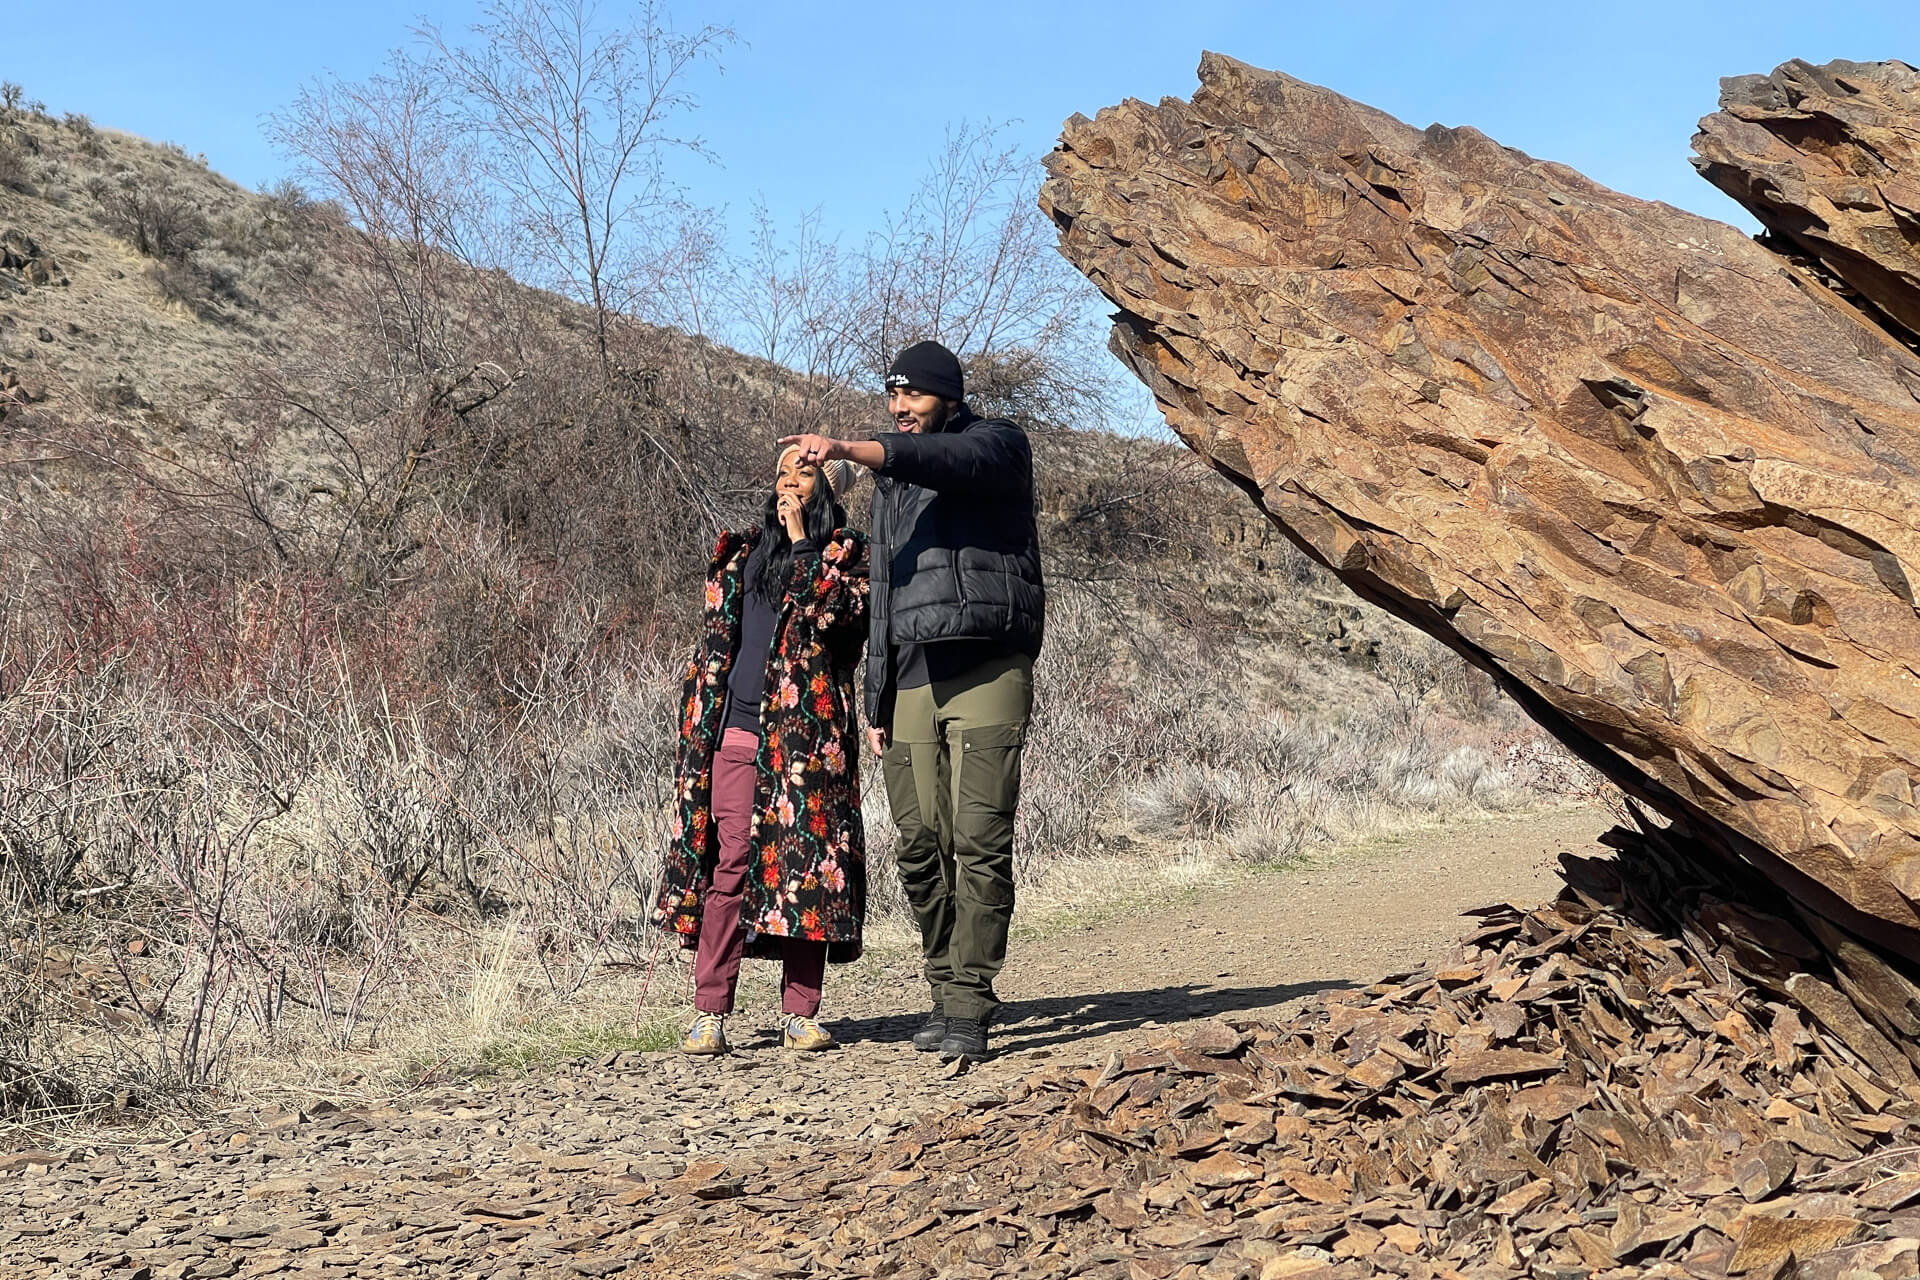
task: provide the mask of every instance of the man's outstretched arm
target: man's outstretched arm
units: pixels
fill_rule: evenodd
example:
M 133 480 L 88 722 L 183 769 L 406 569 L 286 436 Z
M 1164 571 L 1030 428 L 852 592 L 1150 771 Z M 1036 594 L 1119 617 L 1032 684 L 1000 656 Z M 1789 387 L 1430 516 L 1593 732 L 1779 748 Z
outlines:
M 798 447 L 802 460 L 817 464 L 837 459 L 849 460 L 871 470 L 878 470 L 885 464 L 885 450 L 878 440 L 846 440 L 811 433 L 780 438 L 780 448 Z
M 842 457 L 911 484 L 937 491 L 991 495 L 1014 494 L 1026 491 L 1031 463 L 1030 447 L 1024 433 L 1008 425 L 988 425 L 951 435 L 892 434 L 877 440 L 849 441 L 813 434 L 782 438 L 781 446 L 798 446 L 803 456 L 817 463 Z

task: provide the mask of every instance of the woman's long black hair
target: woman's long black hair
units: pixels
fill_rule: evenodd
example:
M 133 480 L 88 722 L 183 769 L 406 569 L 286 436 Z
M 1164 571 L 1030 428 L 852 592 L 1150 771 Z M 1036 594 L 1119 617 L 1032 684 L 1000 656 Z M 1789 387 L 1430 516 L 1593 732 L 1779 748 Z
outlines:
M 765 600 L 778 605 L 783 599 L 791 569 L 791 542 L 784 524 L 778 516 L 778 491 L 770 491 L 763 508 L 762 534 L 754 554 L 748 586 Z M 812 494 L 802 508 L 802 520 L 807 540 L 822 547 L 836 530 L 845 526 L 847 518 L 828 477 L 828 467 L 817 469 Z

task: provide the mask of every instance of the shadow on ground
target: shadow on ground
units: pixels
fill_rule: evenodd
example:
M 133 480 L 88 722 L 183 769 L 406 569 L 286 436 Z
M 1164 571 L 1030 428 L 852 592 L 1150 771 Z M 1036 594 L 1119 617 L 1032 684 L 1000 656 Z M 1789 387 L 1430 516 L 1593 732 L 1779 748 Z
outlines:
M 1095 1036 L 1138 1029 L 1149 1023 L 1164 1025 L 1199 1018 L 1270 1009 L 1288 1001 L 1326 991 L 1350 988 L 1350 983 L 1330 980 L 1248 987 L 1218 987 L 1203 983 L 1116 992 L 1076 994 L 1012 1001 L 1003 1005 L 993 1024 L 993 1048 L 996 1055 L 1067 1044 Z M 917 1011 L 910 1014 L 834 1021 L 826 1024 L 841 1043 L 859 1042 L 890 1043 L 907 1041 L 922 1024 L 925 1014 Z

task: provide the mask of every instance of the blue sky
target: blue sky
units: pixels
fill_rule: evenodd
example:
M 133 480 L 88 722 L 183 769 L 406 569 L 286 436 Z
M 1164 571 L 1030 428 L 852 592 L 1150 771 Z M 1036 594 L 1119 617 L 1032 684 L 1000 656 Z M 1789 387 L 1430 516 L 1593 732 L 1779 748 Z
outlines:
M 741 35 L 720 73 L 702 77 L 700 129 L 723 164 L 684 169 L 694 200 L 740 213 L 759 192 L 782 221 L 818 205 L 829 226 L 856 236 L 899 203 L 952 120 L 1019 119 L 1019 139 L 1043 151 L 1066 116 L 1134 97 L 1188 94 L 1200 50 L 1210 48 L 1324 84 L 1416 123 L 1474 124 L 1509 145 L 1571 164 L 1610 186 L 1728 219 L 1735 210 L 1685 165 L 1694 120 L 1714 108 L 1718 76 L 1765 70 L 1790 57 L 1920 60 L 1920 5 L 1911 0 L 1838 0 L 1824 9 L 1776 0 L 1647 3 L 1297 4 L 1110 0 L 1103 4 L 983 1 L 967 4 L 714 2 L 675 5 L 678 23 L 723 22 Z M 260 135 L 260 119 L 323 70 L 354 78 L 371 71 L 421 17 L 459 28 L 477 9 L 469 0 L 272 5 L 229 0 L 12 6 L 7 46 L 32 56 L 0 61 L 0 78 L 17 80 L 56 112 L 83 111 L 102 124 L 178 143 L 249 187 L 279 176 L 287 167 Z

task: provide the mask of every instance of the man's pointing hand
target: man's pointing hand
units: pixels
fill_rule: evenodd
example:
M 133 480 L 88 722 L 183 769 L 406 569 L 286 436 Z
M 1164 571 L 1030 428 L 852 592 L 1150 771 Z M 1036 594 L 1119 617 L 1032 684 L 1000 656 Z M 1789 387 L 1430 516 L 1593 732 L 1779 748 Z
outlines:
M 790 447 L 799 449 L 801 461 L 816 464 L 846 456 L 842 450 L 843 442 L 833 438 L 818 434 L 809 433 L 795 436 L 784 437 L 779 442 L 783 450 Z
M 790 447 L 797 448 L 802 461 L 817 466 L 833 460 L 846 459 L 870 469 L 878 469 L 885 461 L 884 448 L 876 441 L 849 441 L 812 433 L 780 438 L 779 444 L 784 449 Z

